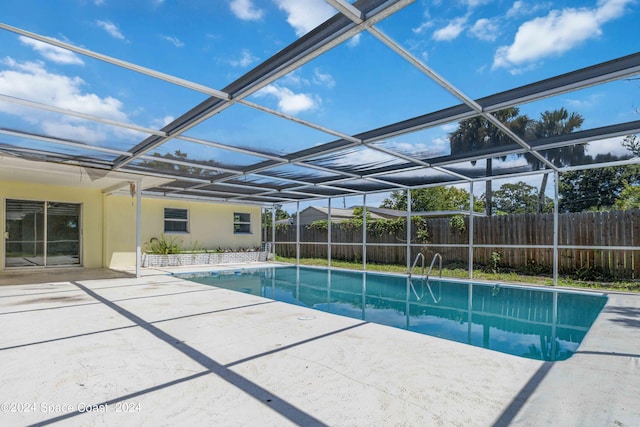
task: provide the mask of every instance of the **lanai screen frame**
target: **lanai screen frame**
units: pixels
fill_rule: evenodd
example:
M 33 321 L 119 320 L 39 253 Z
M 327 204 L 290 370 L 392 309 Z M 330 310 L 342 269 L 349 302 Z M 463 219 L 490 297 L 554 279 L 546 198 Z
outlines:
M 410 4 L 413 0 L 359 0 L 352 4 L 342 0 L 325 0 L 340 12 L 222 89 L 212 88 L 2 23 L 1 29 L 207 95 L 207 99 L 160 129 L 121 122 L 1 94 L 0 101 L 7 102 L 141 132 L 149 136 L 127 150 L 100 147 L 81 141 L 1 127 L 0 134 L 53 144 L 62 150 L 43 150 L 0 143 L 0 154 L 33 160 L 55 162 L 108 171 L 118 171 L 140 176 L 163 177 L 174 181 L 164 185 L 143 189 L 142 196 L 211 201 L 258 205 L 274 209 L 275 205 L 358 195 L 397 190 L 406 190 L 441 185 L 473 184 L 494 179 L 549 173 L 555 176 L 554 219 L 554 282 L 557 282 L 558 248 L 558 177 L 565 171 L 640 163 L 638 158 L 576 166 L 559 167 L 541 153 L 545 150 L 585 143 L 602 139 L 640 133 L 640 119 L 534 141 L 525 141 L 492 115 L 502 109 L 628 78 L 640 74 L 640 53 L 635 53 L 474 100 L 381 31 L 377 24 Z M 251 102 L 249 96 L 363 31 L 368 33 L 460 101 L 460 104 L 352 135 Z M 296 152 L 279 155 L 184 135 L 187 131 L 235 104 L 240 105 L 332 135 L 336 140 Z M 510 138 L 513 144 L 426 159 L 383 147 L 378 143 L 392 137 L 406 134 L 473 117 L 482 117 Z M 213 166 L 204 162 L 153 157 L 148 154 L 169 141 L 180 141 L 248 155 L 262 160 L 243 167 Z M 467 176 L 451 169 L 451 165 L 514 154 L 527 154 L 537 159 L 543 168 L 478 178 Z M 318 164 L 317 159 L 346 149 L 358 147 L 374 150 L 394 159 L 393 163 L 361 172 L 355 165 L 339 168 Z M 447 177 L 446 181 L 423 184 L 409 184 L 387 180 L 384 175 L 422 169 L 434 170 Z M 206 171 L 206 176 L 194 176 L 134 165 L 140 159 Z M 63 147 L 73 147 L 95 155 L 72 156 L 62 151 Z M 288 165 L 306 169 L 308 173 L 288 173 L 278 169 Z M 469 243 L 469 254 L 474 254 L 472 234 Z M 636 247 L 623 247 L 627 250 L 640 250 Z M 470 255 L 470 277 L 473 268 Z M 112 158 L 106 160 L 97 154 Z

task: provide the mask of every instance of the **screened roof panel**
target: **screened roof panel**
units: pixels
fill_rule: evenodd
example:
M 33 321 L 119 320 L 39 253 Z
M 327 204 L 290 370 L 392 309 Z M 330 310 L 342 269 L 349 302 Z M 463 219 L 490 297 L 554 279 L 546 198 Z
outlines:
M 28 150 L 51 153 L 58 153 L 64 157 L 80 157 L 88 159 L 95 159 L 107 162 L 111 162 L 118 157 L 118 153 L 113 153 L 95 150 L 85 144 L 61 138 L 44 138 L 38 135 L 33 135 L 22 132 L 15 132 L 14 130 L 0 129 L 0 149 L 7 150 L 15 149 L 22 150 L 26 153 Z
M 177 178 L 189 178 L 200 181 L 210 181 L 215 179 L 219 179 L 230 176 L 229 174 L 217 171 L 214 169 L 208 169 L 208 165 L 202 165 L 196 164 L 188 165 L 172 163 L 151 157 L 147 159 L 137 159 L 128 164 L 126 170 L 132 172 L 146 173 L 169 176 Z
M 306 167 L 302 164 L 289 164 L 277 167 L 261 172 L 261 175 L 284 179 L 304 181 L 314 183 L 320 183 L 332 179 L 342 178 L 341 175 L 322 170 L 314 169 Z
M 353 135 L 406 118 L 445 108 L 460 103 L 457 99 L 423 73 L 367 32 L 363 32 L 359 37 L 348 40 L 267 86 L 252 96 L 251 100 L 269 107 L 311 122 L 319 123 L 328 128 L 349 135 Z M 393 69 L 393 75 L 389 76 L 389 69 Z M 382 62 L 386 67 L 379 67 Z
M 529 103 L 522 104 L 517 107 L 521 115 L 525 115 L 532 120 L 532 134 L 530 140 L 559 133 L 568 133 L 581 130 L 612 125 L 616 123 L 636 120 L 640 118 L 637 107 L 638 97 L 640 90 L 640 80 L 630 77 L 624 79 L 561 94 Z
M 159 157 L 169 159 L 204 164 L 209 166 L 241 171 L 244 167 L 261 161 L 262 159 L 255 156 L 251 156 L 241 153 L 217 148 L 197 143 L 174 139 L 159 146 L 155 149 L 149 152 L 147 156 Z
M 359 175 L 385 166 L 389 166 L 404 163 L 404 161 L 398 158 L 372 148 L 359 146 L 307 160 L 306 163 L 332 169 L 339 172 Z
M 108 148 L 113 150 L 128 151 L 134 143 L 147 135 L 141 130 L 137 130 L 132 123 L 124 123 L 119 126 L 78 117 L 74 117 L 56 112 L 47 111 L 16 103 L 24 100 L 12 97 L 5 96 L 0 99 L 0 123 L 10 123 L 11 127 L 2 127 L 5 131 L 22 132 L 57 139 L 75 141 L 84 145 Z M 10 98 L 17 102 L 7 102 L 3 100 Z M 134 128 L 128 128 L 124 126 L 131 126 Z
M 406 134 L 394 136 L 374 144 L 374 145 L 400 154 L 418 159 L 426 160 L 451 154 L 449 138 L 450 133 L 458 128 L 458 124 L 454 122 Z
M 397 188 L 392 184 L 383 182 L 382 180 L 356 179 L 351 179 L 337 182 L 329 184 L 337 188 L 352 190 L 360 192 L 371 192 L 376 191 L 391 190 Z
M 90 155 L 87 153 L 82 154 L 77 151 L 73 154 L 69 153 L 64 153 L 59 150 L 55 151 L 51 151 L 29 148 L 22 146 L 9 145 L 0 143 L 0 155 L 6 155 L 12 157 L 16 157 L 28 160 L 50 162 L 63 163 L 73 165 L 88 166 L 103 169 L 111 169 L 112 163 L 111 161 L 100 159 L 100 156 Z
M 435 71 L 442 75 L 452 84 L 473 98 L 478 98 L 588 66 L 637 52 L 637 38 L 640 34 L 636 24 L 640 16 L 637 6 L 630 1 L 556 2 L 520 2 L 415 2 L 379 24 L 380 28 Z M 465 64 L 453 68 L 451 64 Z
M 472 179 L 482 179 L 494 176 L 501 176 L 511 174 L 521 174 L 533 171 L 532 167 L 523 156 L 510 155 L 503 158 L 492 158 L 490 171 L 487 167 L 488 162 L 484 159 L 473 162 L 461 162 L 449 164 L 442 167 L 448 171 Z
M 266 189 L 282 189 L 287 188 L 293 185 L 297 185 L 296 183 L 292 184 L 291 182 L 284 180 L 267 176 L 255 174 L 249 174 L 236 177 L 226 180 L 227 183 L 236 185 L 240 186 L 245 185 L 251 187 L 263 187 Z
M 235 104 L 189 130 L 185 135 L 227 145 L 238 148 L 243 148 L 270 155 L 285 155 L 306 148 L 333 140 L 335 136 L 308 126 L 291 121 L 258 109 L 243 105 Z
M 440 170 L 420 168 L 414 170 L 378 175 L 377 178 L 404 186 L 414 186 L 429 185 L 441 183 L 464 181 L 463 177 L 451 174 L 446 172 L 446 168 Z

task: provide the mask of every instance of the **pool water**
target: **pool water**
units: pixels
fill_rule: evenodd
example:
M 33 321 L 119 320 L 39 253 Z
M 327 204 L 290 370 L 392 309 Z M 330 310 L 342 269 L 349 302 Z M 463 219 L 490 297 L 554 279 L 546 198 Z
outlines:
M 412 278 L 396 275 L 292 266 L 255 269 L 245 269 L 238 271 L 179 274 L 175 276 L 200 283 L 247 293 L 340 315 L 404 329 L 411 331 L 527 358 L 550 361 L 566 360 L 575 352 L 608 299 L 605 295 L 505 285 L 493 285 L 449 280 Z

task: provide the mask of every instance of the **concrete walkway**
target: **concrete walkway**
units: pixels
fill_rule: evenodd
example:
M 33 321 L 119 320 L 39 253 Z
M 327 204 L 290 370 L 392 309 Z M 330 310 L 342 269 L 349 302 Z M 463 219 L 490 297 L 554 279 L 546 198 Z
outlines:
M 143 278 L 123 277 L 92 279 L 87 272 L 72 272 L 63 280 L 34 280 L 35 284 L 0 286 L 0 426 L 61 424 L 59 425 L 236 426 L 330 425 L 339 426 L 409 425 L 414 426 L 489 426 L 493 425 L 640 426 L 640 407 L 637 403 L 637 392 L 640 388 L 640 295 L 614 294 L 576 354 L 567 361 L 552 363 L 525 359 L 409 332 L 181 280 L 158 271 L 146 270 Z

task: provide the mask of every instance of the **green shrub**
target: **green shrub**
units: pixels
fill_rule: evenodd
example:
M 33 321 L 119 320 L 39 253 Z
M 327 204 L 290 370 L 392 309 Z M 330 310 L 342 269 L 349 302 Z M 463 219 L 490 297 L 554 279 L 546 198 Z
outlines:
M 145 252 L 153 254 L 159 254 L 163 255 L 172 254 L 176 254 L 181 252 L 181 248 L 180 243 L 176 237 L 172 237 L 168 238 L 162 233 L 159 238 L 152 237 L 147 245 Z

